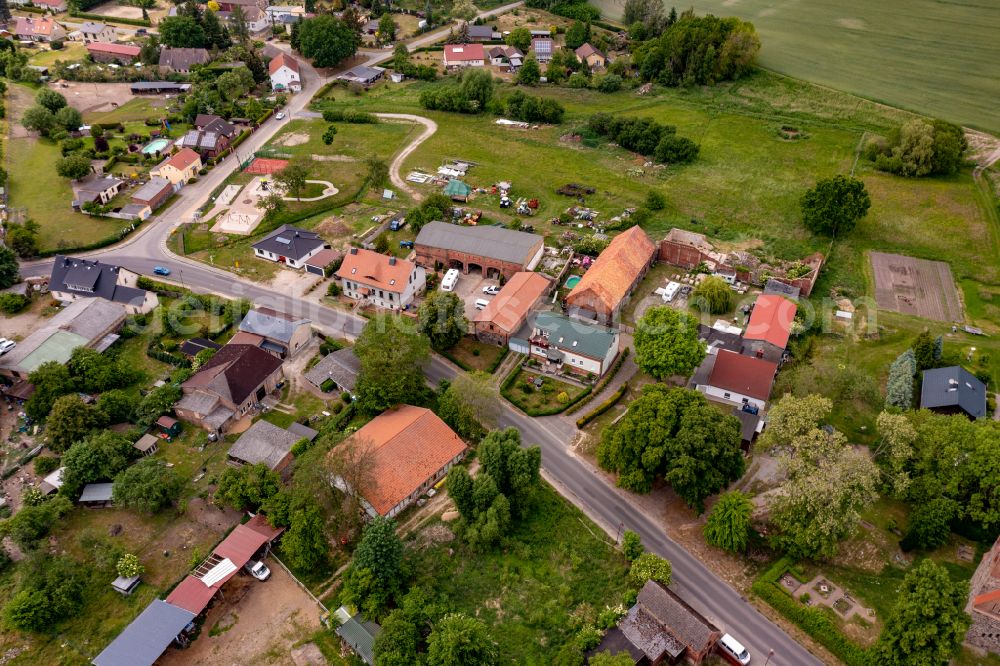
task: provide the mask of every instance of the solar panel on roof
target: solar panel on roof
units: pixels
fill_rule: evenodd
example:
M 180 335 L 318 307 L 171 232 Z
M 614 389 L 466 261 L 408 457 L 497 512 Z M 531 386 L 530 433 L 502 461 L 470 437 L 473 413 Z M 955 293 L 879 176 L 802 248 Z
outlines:
M 283 237 L 277 237 L 275 240 L 280 243 L 287 245 L 291 244 L 291 240 Z

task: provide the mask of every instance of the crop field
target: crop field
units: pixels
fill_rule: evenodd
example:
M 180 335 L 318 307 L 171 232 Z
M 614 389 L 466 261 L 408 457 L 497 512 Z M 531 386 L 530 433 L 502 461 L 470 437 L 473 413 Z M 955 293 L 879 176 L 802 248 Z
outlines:
M 698 12 L 727 16 L 734 15 L 753 22 L 761 38 L 760 64 L 770 69 L 873 99 L 989 131 L 1000 132 L 1000 110 L 995 103 L 1000 81 L 1000 60 L 997 56 L 996 34 L 1000 33 L 1000 6 L 997 2 L 918 0 L 813 0 L 789 3 L 782 0 L 696 0 L 676 4 L 678 11 L 691 6 Z M 624 0 L 591 0 L 607 17 L 620 18 Z

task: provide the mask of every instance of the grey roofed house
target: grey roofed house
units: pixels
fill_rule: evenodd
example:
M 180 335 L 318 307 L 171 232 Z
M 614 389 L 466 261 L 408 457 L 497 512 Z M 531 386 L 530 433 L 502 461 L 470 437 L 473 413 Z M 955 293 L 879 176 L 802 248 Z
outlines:
M 109 503 L 112 501 L 113 487 L 113 483 L 107 482 L 105 483 L 91 483 L 86 485 L 83 489 L 78 502 L 82 504 L 95 503 Z
M 268 308 L 258 308 L 247 312 L 239 326 L 239 330 L 256 335 L 277 340 L 286 344 L 290 342 L 295 333 L 301 326 L 311 324 L 311 320 L 306 318 L 295 319 Z
M 773 278 L 769 278 L 766 283 L 762 293 L 766 295 L 778 295 L 783 296 L 792 300 L 797 300 L 800 294 L 800 288 L 782 282 Z
M 155 200 L 166 188 L 173 188 L 169 180 L 160 176 L 154 176 L 147 182 L 140 187 L 131 194 L 132 199 L 138 198 L 139 200 L 149 201 Z
M 273 470 L 281 466 L 291 451 L 292 447 L 301 437 L 284 429 L 263 420 L 258 420 L 246 431 L 239 438 L 229 450 L 228 455 L 230 459 L 249 464 L 263 463 Z
M 439 221 L 432 221 L 422 227 L 415 240 L 415 244 L 438 248 L 442 248 L 512 263 L 524 263 L 529 254 L 536 246 L 541 236 L 534 234 L 493 226 L 471 226 L 457 225 Z
M 335 613 L 335 617 L 342 623 L 336 628 L 335 632 L 364 662 L 370 666 L 374 663 L 374 656 L 373 647 L 375 639 L 381 631 L 381 627 L 376 623 L 364 620 L 360 613 L 351 617 L 344 607 L 340 607 Z
M 217 131 L 230 138 L 235 133 L 237 127 L 220 116 L 212 114 L 197 114 L 194 125 L 196 129 L 208 131 Z
M 326 245 L 326 241 L 314 232 L 302 229 L 286 224 L 275 230 L 253 245 L 254 249 L 289 258 L 297 262 L 301 261 L 312 252 Z
M 49 290 L 73 294 L 77 296 L 96 297 L 119 303 L 140 307 L 146 299 L 146 290 L 117 284 L 120 266 L 106 264 L 93 260 L 56 255 L 49 281 Z
M 920 407 L 950 414 L 964 413 L 975 420 L 987 415 L 987 388 L 984 383 L 959 365 L 949 367 L 932 369 L 924 371 L 922 377 L 921 398 Z
M 115 638 L 92 662 L 96 666 L 152 666 L 180 633 L 191 623 L 195 616 L 192 612 L 174 606 L 160 599 L 154 599 L 152 603 Z
M 99 34 L 107 28 L 106 24 L 98 22 L 87 21 L 82 24 L 79 29 L 82 34 Z
M 315 366 L 305 373 L 305 379 L 318 388 L 328 379 L 332 380 L 340 390 L 353 392 L 360 372 L 360 361 L 351 346 L 333 352 L 322 358 Z
M 158 66 L 174 71 L 181 72 L 189 72 L 193 66 L 207 63 L 211 60 L 209 52 L 203 48 L 177 48 L 165 47 L 161 49 Z
M 363 65 L 358 65 L 339 75 L 336 79 L 363 84 L 367 85 L 374 82 L 383 76 L 385 69 L 381 67 L 374 67 Z
M 469 38 L 475 41 L 487 41 L 493 39 L 495 33 L 492 26 L 486 25 L 470 25 L 468 27 L 468 34 Z
M 73 185 L 74 197 L 81 202 L 89 202 L 97 200 L 103 193 L 112 190 L 116 193 L 124 182 L 114 177 L 106 176 L 96 176 L 81 180 Z
M 145 204 L 129 203 L 122 207 L 120 213 L 124 218 L 129 219 L 141 218 L 145 212 L 150 210 L 149 206 Z

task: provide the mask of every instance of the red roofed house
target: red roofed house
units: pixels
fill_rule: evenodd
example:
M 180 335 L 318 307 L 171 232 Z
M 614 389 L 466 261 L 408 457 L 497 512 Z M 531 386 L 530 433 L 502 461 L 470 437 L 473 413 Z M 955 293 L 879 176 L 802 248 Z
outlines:
M 525 324 L 528 315 L 545 295 L 551 286 L 551 281 L 541 273 L 529 272 L 517 272 L 483 310 L 478 310 L 472 320 L 473 332 L 481 342 L 506 346 L 510 338 Z
M 269 66 L 269 71 L 272 88 L 273 91 L 288 91 L 297 92 L 301 91 L 301 80 L 299 63 L 295 58 L 286 53 L 282 52 L 271 60 Z
M 468 447 L 437 415 L 425 408 L 407 405 L 402 405 L 379 415 L 355 433 L 344 445 L 362 447 L 371 455 L 371 480 L 365 488 L 358 489 L 367 512 L 371 517 L 380 516 L 394 517 L 445 476 L 449 469 L 463 458 Z M 343 478 L 339 477 L 333 483 L 344 492 L 354 492 Z
M 607 58 L 605 54 L 590 44 L 585 43 L 574 51 L 579 60 L 587 65 L 590 70 L 597 70 L 605 68 L 607 63 Z
M 741 354 L 721 348 L 716 354 L 707 356 L 695 379 L 695 388 L 717 402 L 740 406 L 748 404 L 762 410 L 767 404 L 778 367 L 774 362 Z
M 481 67 L 485 66 L 486 60 L 486 55 L 485 50 L 482 44 L 449 44 L 445 46 L 443 58 L 445 68 L 466 67 Z
M 744 333 L 743 353 L 777 362 L 781 361 L 788 343 L 797 307 L 795 303 L 779 295 L 761 294 L 756 300 L 746 329 Z
M 965 639 L 966 643 L 1000 655 L 1000 538 L 983 557 L 970 582 L 970 594 L 965 610 L 973 619 Z
M 604 324 L 609 324 L 616 320 L 629 296 L 643 278 L 656 257 L 657 247 L 640 227 L 634 226 L 614 238 L 566 298 L 565 303 L 568 312 L 572 315 L 596 320 Z
M 141 50 L 138 46 L 132 45 L 101 42 L 93 42 L 86 45 L 87 51 L 95 62 L 105 63 L 116 62 L 122 64 L 130 64 L 138 58 Z
M 50 17 L 33 18 L 29 17 L 18 17 L 14 33 L 19 40 L 42 42 L 49 42 L 63 39 L 66 35 L 66 30 Z
M 198 153 L 188 148 L 184 148 L 166 159 L 149 172 L 151 176 L 159 176 L 167 179 L 175 186 L 186 184 L 191 178 L 195 178 L 202 166 L 201 158 Z
M 344 295 L 350 298 L 367 302 L 377 307 L 392 310 L 403 309 L 411 304 L 415 296 L 423 291 L 426 283 L 425 269 L 409 261 L 392 257 L 362 248 L 350 248 L 335 276 L 340 278 Z

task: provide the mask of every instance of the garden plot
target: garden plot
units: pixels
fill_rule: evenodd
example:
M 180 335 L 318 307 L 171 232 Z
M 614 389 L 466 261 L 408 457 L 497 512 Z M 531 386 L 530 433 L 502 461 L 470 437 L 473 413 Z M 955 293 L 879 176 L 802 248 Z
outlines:
M 875 282 L 875 296 L 879 308 L 945 322 L 960 322 L 964 320 L 962 308 L 950 267 L 947 263 L 914 258 L 901 255 L 871 252 L 870 256 Z

